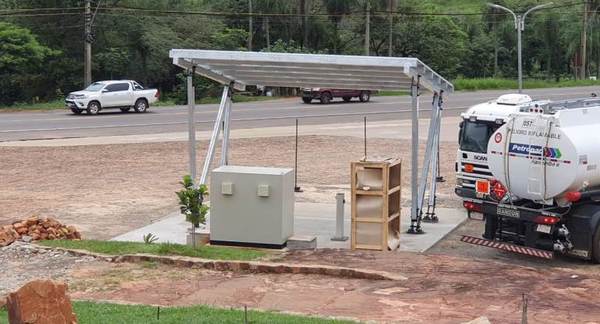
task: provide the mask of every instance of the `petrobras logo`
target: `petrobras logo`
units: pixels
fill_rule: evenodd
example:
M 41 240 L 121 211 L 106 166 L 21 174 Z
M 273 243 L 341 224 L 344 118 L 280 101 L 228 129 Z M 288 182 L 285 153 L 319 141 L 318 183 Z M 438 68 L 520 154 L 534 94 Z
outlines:
M 540 146 L 528 145 L 526 144 L 510 143 L 509 150 L 509 152 L 517 154 L 534 155 L 541 156 L 542 152 L 542 147 Z
M 537 156 L 543 156 L 549 158 L 553 158 L 558 159 L 562 157 L 562 153 L 561 153 L 560 149 L 556 148 L 545 147 L 533 145 L 514 143 L 510 143 L 509 148 L 510 153 L 526 155 Z

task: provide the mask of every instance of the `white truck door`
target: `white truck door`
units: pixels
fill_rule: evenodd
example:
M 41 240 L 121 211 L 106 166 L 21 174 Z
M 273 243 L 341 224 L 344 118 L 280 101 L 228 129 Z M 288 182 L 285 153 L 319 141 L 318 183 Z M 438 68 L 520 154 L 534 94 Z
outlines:
M 126 82 L 121 83 L 115 83 L 107 85 L 103 91 L 101 101 L 102 107 L 111 107 L 130 106 L 132 105 L 131 100 L 130 85 Z
M 133 105 L 131 97 L 131 86 L 129 82 L 124 82 L 122 83 L 117 83 L 115 84 L 116 88 L 115 93 L 116 106 L 131 106 Z
M 113 84 L 109 84 L 101 90 L 100 102 L 102 107 L 110 107 L 114 106 L 114 95 Z

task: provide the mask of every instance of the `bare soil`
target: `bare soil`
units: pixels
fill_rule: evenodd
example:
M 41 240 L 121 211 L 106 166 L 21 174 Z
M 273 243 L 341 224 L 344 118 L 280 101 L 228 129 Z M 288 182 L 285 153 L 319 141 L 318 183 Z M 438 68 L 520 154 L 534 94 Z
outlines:
M 397 281 L 379 281 L 335 278 L 316 275 L 268 274 L 251 274 L 219 272 L 196 269 L 182 269 L 156 264 L 112 264 L 97 262 L 79 265 L 70 272 L 70 289 L 74 298 L 172 306 L 183 306 L 201 304 L 239 308 L 246 307 L 300 313 L 322 316 L 347 317 L 360 320 L 402 323 L 462 323 L 485 315 L 494 323 L 520 323 L 522 312 L 522 295 L 528 298 L 528 318 L 531 323 L 595 323 L 600 316 L 596 301 L 600 295 L 600 274 L 554 268 L 548 269 L 520 266 L 507 263 L 437 255 L 424 255 L 408 253 L 359 252 L 332 250 L 320 250 L 315 252 L 297 252 L 285 257 L 283 261 L 307 264 L 330 264 L 389 271 L 406 276 L 409 280 Z
M 153 222 L 176 210 L 176 197 L 174 192 L 178 190 L 181 177 L 188 173 L 188 156 L 186 142 L 168 142 L 164 143 L 57 147 L 0 147 L 0 207 L 0 225 L 33 215 L 54 217 L 65 224 L 77 226 L 85 238 L 107 239 Z M 298 201 L 335 203 L 335 193 L 349 189 L 350 162 L 362 159 L 364 152 L 361 138 L 325 136 L 303 136 L 299 141 L 298 184 L 306 191 L 296 197 Z M 231 164 L 238 165 L 269 166 L 294 168 L 294 137 L 276 137 L 270 138 L 236 139 L 231 142 Z M 370 139 L 368 145 L 368 156 L 401 157 L 405 161 L 403 165 L 403 197 L 410 197 L 410 154 L 408 140 Z M 439 202 L 443 206 L 458 206 L 459 202 L 453 195 L 453 170 L 456 145 L 444 143 L 442 147 L 442 173 L 449 181 L 441 185 Z M 203 160 L 207 143 L 202 141 L 198 146 L 198 160 L 200 165 Z

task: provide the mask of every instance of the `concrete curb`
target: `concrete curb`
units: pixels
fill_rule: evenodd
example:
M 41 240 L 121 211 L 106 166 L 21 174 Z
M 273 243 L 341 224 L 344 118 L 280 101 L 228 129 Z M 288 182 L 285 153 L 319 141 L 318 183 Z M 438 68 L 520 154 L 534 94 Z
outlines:
M 168 265 L 185 268 L 205 269 L 219 271 L 224 271 L 252 273 L 292 274 L 321 275 L 344 278 L 374 280 L 382 280 L 395 281 L 408 280 L 404 276 L 381 271 L 322 265 L 308 265 L 270 262 L 213 260 L 181 256 L 161 256 L 145 254 L 121 255 L 117 256 L 90 252 L 85 250 L 69 249 L 57 247 L 48 247 L 35 244 L 36 247 L 48 250 L 56 250 L 70 253 L 79 256 L 90 256 L 107 262 L 118 263 L 126 263 L 155 262 Z

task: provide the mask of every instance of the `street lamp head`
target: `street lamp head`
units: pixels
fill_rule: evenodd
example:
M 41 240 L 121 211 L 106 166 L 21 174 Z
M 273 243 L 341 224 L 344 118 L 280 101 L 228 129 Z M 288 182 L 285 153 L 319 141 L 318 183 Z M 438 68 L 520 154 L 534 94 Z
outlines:
M 525 16 L 529 13 L 533 11 L 545 8 L 549 6 L 553 5 L 553 2 L 548 2 L 550 3 L 541 4 L 533 7 L 526 11 L 523 16 Z

